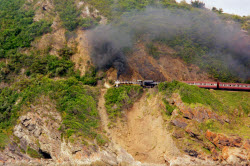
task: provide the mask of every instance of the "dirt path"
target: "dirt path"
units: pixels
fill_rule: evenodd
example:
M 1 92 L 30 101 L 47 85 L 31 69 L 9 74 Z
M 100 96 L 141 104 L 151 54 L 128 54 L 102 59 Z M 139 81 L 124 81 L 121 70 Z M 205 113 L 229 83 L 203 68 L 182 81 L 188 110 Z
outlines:
M 106 131 L 109 136 L 109 134 L 110 132 L 108 128 L 109 121 L 107 113 L 105 107 L 105 100 L 104 96 L 107 91 L 107 89 L 101 89 L 101 92 L 98 104 L 99 115 L 100 115 L 102 125 L 103 129 L 104 130 Z

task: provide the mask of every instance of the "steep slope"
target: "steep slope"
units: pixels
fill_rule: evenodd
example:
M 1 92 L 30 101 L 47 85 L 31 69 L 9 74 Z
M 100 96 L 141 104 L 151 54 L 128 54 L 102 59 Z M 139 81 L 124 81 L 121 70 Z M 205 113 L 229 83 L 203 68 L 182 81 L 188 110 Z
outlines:
M 129 74 L 121 75 L 121 79 L 125 80 L 142 79 L 150 80 L 152 79 L 158 81 L 167 81 L 178 80 L 182 81 L 193 80 L 199 80 L 210 81 L 213 79 L 207 73 L 203 71 L 197 66 L 188 64 L 176 56 L 174 56 L 176 52 L 171 48 L 162 44 L 156 43 L 156 47 L 159 53 L 159 59 L 152 58 L 154 57 L 148 53 L 146 46 L 142 43 L 138 43 L 135 47 L 136 49 L 133 54 L 128 56 L 128 64 L 130 69 Z

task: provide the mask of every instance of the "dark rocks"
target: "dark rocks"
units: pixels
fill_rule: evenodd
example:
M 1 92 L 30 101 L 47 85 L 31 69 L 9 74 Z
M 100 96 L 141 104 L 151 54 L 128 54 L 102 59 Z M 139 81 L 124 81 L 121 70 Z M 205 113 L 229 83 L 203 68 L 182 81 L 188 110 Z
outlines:
M 172 124 L 176 126 L 181 128 L 185 128 L 187 125 L 186 120 L 183 118 L 178 118 L 173 120 L 172 119 Z
M 186 129 L 185 131 L 192 137 L 197 139 L 200 140 L 202 139 L 198 136 L 201 136 L 190 129 Z
M 186 149 L 185 152 L 189 154 L 187 155 L 193 156 L 191 157 L 196 157 L 200 154 L 198 154 L 197 151 L 193 150 L 190 150 Z
M 183 131 L 177 131 L 175 130 L 172 135 L 176 138 L 179 139 L 179 138 L 183 138 L 185 135 Z

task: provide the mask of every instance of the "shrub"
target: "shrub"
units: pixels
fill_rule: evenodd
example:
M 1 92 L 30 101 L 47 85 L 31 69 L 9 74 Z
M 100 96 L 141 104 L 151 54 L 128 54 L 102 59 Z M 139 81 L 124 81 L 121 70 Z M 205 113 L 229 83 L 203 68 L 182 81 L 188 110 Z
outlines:
M 33 158 L 43 158 L 42 154 L 39 153 L 35 150 L 28 146 L 27 149 L 27 151 L 26 151 L 29 156 Z
M 71 57 L 74 53 L 73 49 L 69 47 L 65 46 L 65 47 L 61 49 L 58 51 L 59 55 L 60 56 L 68 60 L 68 59 L 72 58 Z
M 154 58 L 157 59 L 159 59 L 160 53 L 158 50 L 158 48 L 151 43 L 147 44 L 146 43 L 146 47 L 149 54 L 150 55 Z
M 115 121 L 118 116 L 121 116 L 121 113 L 122 109 L 127 108 L 129 108 L 141 95 L 143 91 L 142 87 L 138 86 L 122 86 L 118 88 L 110 88 L 105 95 L 105 106 L 109 115 L 109 118 L 114 121 Z

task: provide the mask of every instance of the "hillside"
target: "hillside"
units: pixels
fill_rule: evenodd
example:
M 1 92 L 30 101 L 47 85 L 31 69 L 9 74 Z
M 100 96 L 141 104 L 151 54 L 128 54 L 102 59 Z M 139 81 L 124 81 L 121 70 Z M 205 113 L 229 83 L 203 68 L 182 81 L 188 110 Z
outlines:
M 211 11 L 196 4 L 177 3 L 173 0 L 149 1 L 120 0 L 116 1 L 110 0 L 0 0 L 0 165 L 151 165 L 220 165 L 249 164 L 250 147 L 249 112 L 249 92 L 228 92 L 202 89 L 177 82 L 191 80 L 204 81 L 249 82 L 250 72 L 250 31 L 249 16 L 230 15 L 215 9 Z M 151 79 L 164 82 L 152 89 L 144 89 L 138 86 L 124 86 L 113 89 L 112 84 L 117 78 L 124 80 Z

